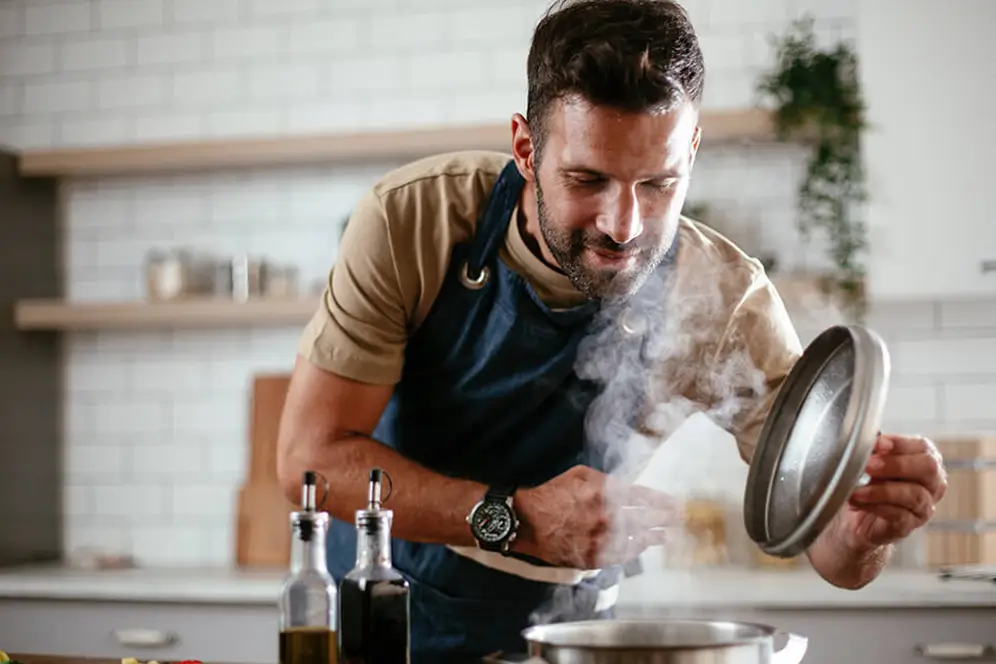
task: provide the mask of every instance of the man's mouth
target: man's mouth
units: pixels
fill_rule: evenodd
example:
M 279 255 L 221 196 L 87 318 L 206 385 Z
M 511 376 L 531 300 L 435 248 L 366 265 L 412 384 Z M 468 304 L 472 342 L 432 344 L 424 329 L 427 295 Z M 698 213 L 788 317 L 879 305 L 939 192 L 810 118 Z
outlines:
M 592 256 L 597 264 L 608 267 L 614 267 L 618 268 L 625 267 L 634 262 L 639 252 L 634 250 L 622 252 L 602 248 L 588 247 L 586 249 Z

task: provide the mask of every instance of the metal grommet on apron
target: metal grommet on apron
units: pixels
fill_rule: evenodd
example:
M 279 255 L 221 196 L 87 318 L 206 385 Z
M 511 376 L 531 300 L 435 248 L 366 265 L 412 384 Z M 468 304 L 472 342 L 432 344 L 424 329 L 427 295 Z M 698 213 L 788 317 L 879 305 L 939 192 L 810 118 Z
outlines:
M 473 290 L 478 290 L 485 285 L 489 277 L 490 271 L 488 266 L 481 266 L 476 276 L 472 277 L 470 273 L 469 261 L 465 261 L 461 270 L 460 275 L 461 283 L 467 288 Z

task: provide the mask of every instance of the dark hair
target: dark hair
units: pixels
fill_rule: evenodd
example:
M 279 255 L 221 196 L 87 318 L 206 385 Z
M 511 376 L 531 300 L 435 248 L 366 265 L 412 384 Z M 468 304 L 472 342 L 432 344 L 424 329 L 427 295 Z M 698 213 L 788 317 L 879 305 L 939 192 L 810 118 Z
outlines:
M 705 71 L 703 58 L 694 29 L 684 9 L 672 0 L 563 0 L 550 8 L 535 29 L 527 61 L 528 96 L 527 116 L 534 139 L 535 149 L 539 150 L 545 137 L 546 115 L 557 100 L 578 96 L 595 105 L 611 107 L 626 111 L 666 111 L 687 100 L 698 106 L 701 100 Z

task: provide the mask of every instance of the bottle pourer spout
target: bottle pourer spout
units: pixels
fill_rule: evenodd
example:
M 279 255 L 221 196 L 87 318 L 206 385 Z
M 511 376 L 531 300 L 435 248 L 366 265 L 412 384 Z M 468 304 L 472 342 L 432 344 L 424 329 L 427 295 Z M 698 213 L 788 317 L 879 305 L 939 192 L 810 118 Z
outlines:
M 316 508 L 316 473 L 313 471 L 306 471 L 304 474 L 302 490 L 302 500 L 301 502 L 303 511 L 308 512 L 314 512 Z
M 368 509 L 372 511 L 381 509 L 382 499 L 382 469 L 375 468 L 370 471 L 369 477 L 368 496 Z

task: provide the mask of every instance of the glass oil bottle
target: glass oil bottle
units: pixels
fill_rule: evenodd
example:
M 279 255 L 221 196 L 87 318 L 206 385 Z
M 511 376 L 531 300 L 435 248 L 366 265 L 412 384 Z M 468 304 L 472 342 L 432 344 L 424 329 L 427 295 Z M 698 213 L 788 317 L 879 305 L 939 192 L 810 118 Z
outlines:
M 328 572 L 326 556 L 326 537 L 329 521 L 328 513 L 316 509 L 315 472 L 306 471 L 303 479 L 301 510 L 291 513 L 292 540 L 291 563 L 289 574 L 283 584 L 279 602 L 280 615 L 279 664 L 337 664 L 338 648 L 336 630 L 337 590 L 335 581 Z
M 339 664 L 408 664 L 410 660 L 410 589 L 408 581 L 392 567 L 391 540 L 392 511 L 381 507 L 382 470 L 375 468 L 370 472 L 367 509 L 356 511 L 357 553 L 355 567 L 341 580 L 339 592 Z

